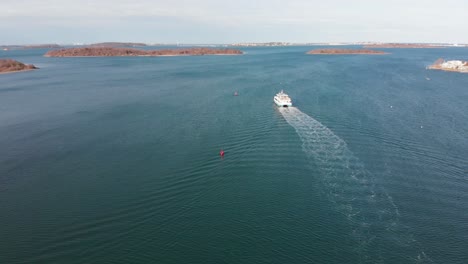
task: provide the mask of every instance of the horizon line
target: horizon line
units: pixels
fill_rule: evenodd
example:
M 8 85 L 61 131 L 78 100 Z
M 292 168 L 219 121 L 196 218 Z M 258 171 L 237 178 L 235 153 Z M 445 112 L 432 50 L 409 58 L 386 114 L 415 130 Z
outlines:
M 468 45 L 468 43 L 450 42 L 395 42 L 373 41 L 341 41 L 319 42 L 300 42 L 278 41 L 251 42 L 247 41 L 239 42 L 224 43 L 206 42 L 207 43 L 200 42 L 196 43 L 184 42 L 151 42 L 129 41 L 102 41 L 100 42 L 42 42 L 22 44 L 0 44 L 0 46 L 25 46 L 48 45 L 73 45 L 71 46 L 88 45 L 106 43 L 140 44 L 149 45 L 147 46 L 158 45 L 174 45 L 178 46 L 193 45 L 238 45 L 261 44 L 295 45 L 350 45 L 373 44 L 415 44 L 438 45 Z

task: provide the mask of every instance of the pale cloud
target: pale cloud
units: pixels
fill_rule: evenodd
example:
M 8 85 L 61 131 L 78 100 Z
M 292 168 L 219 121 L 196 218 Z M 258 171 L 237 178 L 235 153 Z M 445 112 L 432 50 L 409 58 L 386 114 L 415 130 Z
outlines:
M 80 0 L 14 0 L 0 0 L 0 29 L 10 31 L 7 35 L 14 41 L 15 34 L 27 34 L 26 30 L 42 30 L 47 31 L 51 28 L 70 29 L 88 29 L 94 26 L 102 29 L 99 33 L 103 38 L 109 31 L 116 31 L 123 26 L 135 29 L 131 34 L 121 30 L 120 35 L 135 37 L 144 36 L 144 30 L 164 30 L 163 24 L 179 31 L 181 38 L 176 38 L 184 42 L 184 38 L 204 42 L 220 38 L 217 42 L 224 42 L 233 39 L 248 41 L 249 36 L 262 37 L 266 40 L 281 39 L 286 35 L 288 41 L 328 41 L 333 37 L 342 37 L 341 41 L 373 40 L 378 41 L 431 41 L 435 42 L 452 41 L 468 42 L 468 36 L 462 36 L 468 29 L 468 25 L 465 20 L 465 12 L 468 8 L 468 1 L 459 0 L 429 1 L 418 0 L 414 1 L 395 0 L 391 1 L 362 0 L 350 1 L 331 0 L 323 1 L 292 0 L 288 1 L 270 0 L 239 0 L 235 1 L 205 0 L 154 1 L 144 0 Z M 175 38 L 173 34 L 155 32 L 155 40 Z M 262 32 L 267 28 L 276 28 L 276 32 Z M 28 29 L 24 24 L 29 21 L 35 21 Z M 221 35 L 223 29 L 232 31 Z M 313 33 L 320 30 L 320 34 Z

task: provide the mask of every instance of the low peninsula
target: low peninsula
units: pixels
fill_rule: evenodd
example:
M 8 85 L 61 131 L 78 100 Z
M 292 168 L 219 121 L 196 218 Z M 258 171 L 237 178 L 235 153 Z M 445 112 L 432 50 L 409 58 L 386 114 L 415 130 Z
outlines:
M 34 45 L 4 45 L 0 46 L 0 50 L 1 49 L 5 51 L 12 50 L 34 49 L 52 49 L 61 48 L 61 46 L 57 44 L 38 44 Z
M 104 57 L 127 56 L 190 56 L 213 55 L 240 55 L 244 52 L 234 49 L 224 49 L 202 48 L 173 49 L 151 50 L 147 50 L 128 48 L 99 47 L 98 47 L 87 47 L 83 48 L 73 48 L 56 50 L 52 50 L 43 55 L 46 57 Z
M 38 69 L 37 67 L 31 64 L 28 65 L 15 60 L 9 59 L 0 59 L 0 73 L 10 73 L 14 72 L 27 71 L 31 70 Z
M 468 61 L 455 60 L 445 61 L 445 60 L 441 58 L 428 67 L 428 69 L 429 69 L 458 72 L 464 73 L 468 73 Z
M 118 48 L 135 47 L 143 47 L 147 46 L 147 45 L 143 43 L 125 42 L 101 42 L 103 43 L 98 43 L 90 44 L 89 47 L 109 47 Z
M 309 51 L 308 50 L 307 54 L 318 55 L 349 55 L 354 54 L 373 55 L 378 55 L 389 54 L 387 53 L 382 51 L 365 49 L 317 49 Z
M 433 44 L 409 43 L 381 43 L 377 44 L 369 44 L 362 46 L 365 48 L 443 48 L 443 46 Z

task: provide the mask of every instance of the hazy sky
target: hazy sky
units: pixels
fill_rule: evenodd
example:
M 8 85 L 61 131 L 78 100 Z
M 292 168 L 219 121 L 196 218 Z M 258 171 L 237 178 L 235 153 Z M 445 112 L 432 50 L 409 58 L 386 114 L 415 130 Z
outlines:
M 210 0 L 57 0 L 0 0 L 0 44 L 67 43 L 87 43 L 107 41 L 125 41 L 155 43 L 221 43 L 278 41 L 295 42 L 337 42 L 360 41 L 405 42 L 437 42 L 468 43 L 468 0 L 404 0 L 390 0 L 386 1 L 372 0 L 291 0 L 287 1 L 269 0 L 240 0 L 232 1 Z

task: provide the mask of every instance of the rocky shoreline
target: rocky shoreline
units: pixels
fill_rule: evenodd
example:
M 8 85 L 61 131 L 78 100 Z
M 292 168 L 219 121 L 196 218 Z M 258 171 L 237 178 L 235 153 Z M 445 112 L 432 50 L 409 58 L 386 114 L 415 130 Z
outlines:
M 318 55 L 350 55 L 355 54 L 376 55 L 380 55 L 389 54 L 386 52 L 376 50 L 360 49 L 316 49 L 314 50 L 308 51 L 307 54 Z
M 213 55 L 240 55 L 244 52 L 234 49 L 223 49 L 201 48 L 174 49 L 154 50 L 145 50 L 129 48 L 100 47 L 86 47 L 84 48 L 73 48 L 49 51 L 43 56 L 48 57 L 98 57 L 121 56 L 190 56 Z
M 426 68 L 428 69 L 441 70 L 446 71 L 459 72 L 464 73 L 468 73 L 468 61 L 455 60 L 447 61 L 443 60 L 445 59 L 440 58 L 435 62 L 431 65 Z
M 10 73 L 14 72 L 27 71 L 31 70 L 38 69 L 37 67 L 31 64 L 28 65 L 18 61 L 10 59 L 0 59 L 0 73 Z

